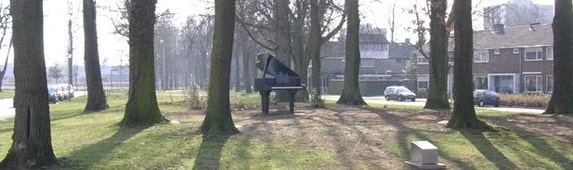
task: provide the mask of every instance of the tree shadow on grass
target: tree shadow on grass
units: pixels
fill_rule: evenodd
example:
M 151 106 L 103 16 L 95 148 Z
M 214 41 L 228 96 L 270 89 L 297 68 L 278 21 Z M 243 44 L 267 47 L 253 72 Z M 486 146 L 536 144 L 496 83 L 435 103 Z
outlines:
M 113 150 L 122 145 L 122 141 L 123 142 L 131 138 L 151 126 L 118 126 L 117 132 L 115 134 L 108 138 L 101 140 L 98 142 L 91 145 L 80 148 L 71 153 L 69 158 L 63 158 L 63 162 L 66 167 L 73 167 L 73 169 L 88 169 L 99 163 L 103 159 L 110 154 Z M 67 159 L 71 160 L 70 162 L 66 162 Z
M 230 135 L 223 135 L 219 136 L 215 136 L 207 137 L 204 136 L 198 152 L 195 158 L 195 163 L 193 168 L 194 170 L 215 169 L 220 169 L 220 165 L 221 153 L 223 148 L 230 137 Z
M 565 156 L 550 145 L 542 136 L 546 136 L 554 138 L 557 137 L 545 134 L 539 134 L 539 132 L 535 132 L 536 128 L 548 128 L 573 129 L 571 122 L 557 118 L 553 117 L 548 117 L 551 118 L 551 122 L 539 121 L 540 122 L 531 121 L 529 120 L 542 119 L 538 116 L 525 114 L 518 115 L 514 115 L 508 116 L 502 118 L 498 118 L 487 116 L 485 119 L 512 130 L 518 133 L 519 137 L 523 140 L 527 142 L 536 149 L 536 154 L 538 154 L 542 157 L 547 158 L 556 163 L 564 169 L 573 169 L 573 160 Z M 529 129 L 523 127 L 533 127 Z M 549 125 L 555 125 L 550 127 Z
M 432 111 L 424 112 L 420 113 L 419 111 L 406 111 L 400 110 L 401 113 L 407 113 L 403 115 L 396 115 L 389 112 L 396 110 L 386 110 L 368 107 L 363 108 L 372 112 L 376 114 L 383 119 L 389 124 L 397 129 L 396 142 L 397 140 L 400 150 L 400 155 L 404 160 L 408 160 L 410 155 L 410 140 L 408 137 L 411 135 L 420 140 L 425 140 L 430 142 L 435 145 L 439 148 L 444 147 L 439 145 L 436 141 L 431 141 L 432 137 L 428 136 L 417 129 L 411 128 L 405 125 L 404 122 L 418 119 L 416 116 L 434 116 L 443 117 L 440 112 Z M 458 158 L 455 158 L 451 156 L 439 149 L 438 148 L 439 156 L 456 164 L 459 168 L 464 169 L 476 169 L 471 165 Z M 411 115 L 415 113 L 415 116 Z
M 465 129 L 467 130 L 460 130 L 459 132 L 479 150 L 482 155 L 495 164 L 498 168 L 503 169 L 518 169 L 518 167 L 502 153 L 498 150 L 495 147 L 483 134 L 481 131 L 475 130 L 469 130 Z

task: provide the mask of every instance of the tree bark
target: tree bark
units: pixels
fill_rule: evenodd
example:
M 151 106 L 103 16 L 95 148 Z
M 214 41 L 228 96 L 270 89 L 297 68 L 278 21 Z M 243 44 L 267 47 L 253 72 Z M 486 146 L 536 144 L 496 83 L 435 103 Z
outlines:
M 552 23 L 554 39 L 553 43 L 554 49 L 554 66 L 553 70 L 554 76 L 554 89 L 548 107 L 544 113 L 545 114 L 573 114 L 573 68 L 570 67 L 573 65 L 573 6 L 571 0 L 555 0 L 555 15 Z
M 299 75 L 301 80 L 301 84 L 308 84 L 308 65 L 310 58 L 307 54 L 306 56 L 305 44 L 308 47 L 308 43 L 304 43 L 305 37 L 305 27 L 308 10 L 308 5 L 307 0 L 295 0 L 295 9 L 293 14 L 292 29 L 292 49 L 293 55 L 294 71 Z M 297 91 L 295 98 L 296 102 L 305 102 L 309 101 L 309 94 L 307 89 L 303 89 Z
M 213 43 L 211 61 L 210 80 L 208 94 L 207 108 L 206 115 L 200 129 L 206 136 L 219 135 L 227 135 L 234 134 L 239 132 L 233 122 L 230 109 L 229 92 L 230 73 L 232 58 L 235 17 L 235 0 L 215 0 L 215 22 L 213 38 Z
M 277 31 L 276 38 L 276 46 L 275 50 L 276 56 L 282 63 L 291 68 L 291 60 L 293 59 L 292 54 L 293 54 L 292 50 L 291 41 L 291 27 L 289 14 L 290 8 L 289 9 L 290 0 L 274 0 L 274 11 L 276 21 L 275 22 L 275 30 Z M 288 92 L 280 90 L 282 91 L 275 91 L 276 95 L 275 100 L 279 102 L 284 102 L 288 101 Z
M 361 95 L 359 87 L 359 72 L 360 62 L 359 39 L 359 27 L 360 23 L 358 7 L 358 0 L 345 0 L 345 11 L 348 16 L 347 28 L 346 41 L 346 60 L 344 80 L 344 87 L 341 95 L 337 103 L 347 105 L 366 105 L 366 104 Z
M 453 87 L 454 107 L 452 115 L 446 127 L 448 127 L 457 129 L 464 128 L 486 129 L 490 127 L 484 122 L 478 120 L 474 107 L 473 100 L 473 84 L 472 73 L 473 51 L 473 35 L 471 15 L 471 0 L 456 0 L 455 6 L 453 7 L 458 13 L 456 14 L 455 29 L 454 35 L 455 37 L 455 43 L 454 76 L 454 83 Z
M 11 50 L 12 44 L 13 42 L 11 38 L 10 43 L 8 47 L 8 51 L 6 57 L 6 61 L 5 59 L 4 65 L 1 71 L 0 72 L 0 92 L 4 91 L 2 89 L 3 79 L 7 70 L 7 67 L 9 59 L 9 55 Z
M 449 103 L 447 99 L 447 68 L 448 70 L 447 61 L 447 36 L 445 19 L 447 6 L 446 0 L 431 0 L 430 27 L 430 49 L 429 72 L 430 73 L 429 80 L 429 85 L 427 101 L 424 107 L 426 109 L 449 109 Z
M 132 124 L 139 125 L 146 125 L 167 122 L 167 120 L 162 116 L 157 103 L 155 88 L 154 47 L 155 4 L 157 3 L 157 0 L 131 0 L 128 7 L 129 33 L 129 43 L 130 47 L 129 60 L 130 77 L 128 99 L 123 120 L 122 119 L 121 124 L 126 125 Z
M 309 40 L 307 46 L 307 51 L 310 55 L 309 58 L 311 58 L 312 64 L 312 75 L 311 94 L 312 98 L 311 99 L 311 103 L 314 107 L 318 107 L 322 106 L 320 83 L 321 78 L 320 74 L 321 66 L 320 58 L 321 36 L 321 23 L 322 19 L 321 15 L 322 13 L 319 6 L 319 0 L 310 0 L 310 27 Z
M 251 62 L 254 62 L 253 58 L 255 54 L 250 51 L 253 51 L 249 48 L 251 48 L 250 43 L 248 39 L 248 34 L 247 36 L 243 29 L 238 37 L 239 37 L 242 43 L 240 43 L 240 48 L 243 64 L 242 73 L 243 71 L 243 79 L 244 87 L 245 91 L 247 94 L 252 93 L 252 84 L 253 80 L 250 67 L 252 67 Z
M 15 90 L 14 103 L 15 111 L 14 132 L 12 138 L 13 142 L 5 158 L 0 163 L 0 169 L 48 169 L 58 164 L 53 149 L 51 142 L 51 134 L 50 117 L 47 95 L 47 86 L 43 39 L 43 1 L 33 0 L 11 0 L 11 13 L 13 17 L 14 66 Z
M 101 72 L 99 62 L 96 22 L 96 13 L 95 2 L 92 0 L 83 0 L 84 38 L 85 45 L 84 46 L 85 50 L 84 55 L 86 75 L 86 81 L 88 96 L 87 102 L 85 107 L 84 112 L 98 111 L 107 109 L 108 107 L 105 94 L 103 88 L 101 76 Z

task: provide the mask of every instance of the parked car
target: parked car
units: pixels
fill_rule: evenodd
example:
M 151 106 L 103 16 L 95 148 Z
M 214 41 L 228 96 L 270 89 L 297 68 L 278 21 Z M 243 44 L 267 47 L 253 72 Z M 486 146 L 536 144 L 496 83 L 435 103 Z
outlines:
M 494 91 L 490 90 L 474 90 L 473 94 L 474 100 L 474 104 L 480 106 L 480 107 L 484 107 L 486 105 L 492 105 L 496 107 L 498 107 L 500 104 L 500 99 L 499 94 Z
M 53 86 L 57 89 L 57 91 L 59 98 L 60 101 L 66 100 L 70 100 L 75 97 L 75 92 L 73 86 L 70 84 L 58 84 Z
M 415 101 L 416 97 L 416 94 L 411 91 L 407 88 L 403 86 L 389 86 L 385 89 L 384 94 L 386 100 L 394 100 L 403 101 L 407 99 L 412 100 L 410 101 Z
M 56 92 L 58 96 L 58 100 L 61 101 L 68 100 L 68 93 L 66 89 L 65 91 L 65 87 L 61 85 L 55 85 L 54 88 L 56 88 Z
M 55 103 L 59 101 L 59 97 L 57 93 L 57 88 L 52 86 L 48 86 L 48 102 L 51 103 L 55 104 Z

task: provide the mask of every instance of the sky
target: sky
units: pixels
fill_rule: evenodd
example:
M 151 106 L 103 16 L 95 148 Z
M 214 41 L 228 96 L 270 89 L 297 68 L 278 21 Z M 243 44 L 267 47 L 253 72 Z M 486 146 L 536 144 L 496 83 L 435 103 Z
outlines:
M 62 66 L 67 62 L 68 34 L 67 22 L 70 17 L 70 10 L 73 24 L 72 28 L 74 45 L 73 58 L 75 65 L 83 65 L 83 35 L 81 5 L 82 1 L 74 0 L 44 0 L 44 38 L 46 65 L 51 66 L 57 63 Z M 128 60 L 128 46 L 126 38 L 113 33 L 114 29 L 112 19 L 118 17 L 117 9 L 124 0 L 97 0 L 97 25 L 99 49 L 100 61 L 101 65 L 113 65 L 126 64 Z M 414 17 L 403 10 L 416 3 L 424 5 L 426 0 L 360 0 L 360 9 L 362 16 L 361 23 L 368 23 L 378 27 L 384 28 L 388 27 L 387 20 L 391 8 L 395 1 L 396 7 L 396 20 L 397 25 L 396 38 L 396 42 L 403 42 L 405 38 L 415 39 L 416 35 L 406 30 L 411 24 Z M 181 25 L 184 23 L 186 17 L 189 16 L 211 12 L 212 0 L 158 0 L 157 8 L 156 12 L 161 12 L 167 9 L 176 14 L 174 23 Z M 507 2 L 507 0 L 474 0 L 474 1 L 476 9 L 481 9 L 486 6 L 490 6 Z M 0 61 L 3 61 L 6 56 L 9 39 L 2 44 L 0 51 Z M 536 3 L 543 4 L 553 4 L 554 0 L 532 0 Z M 0 3 L 7 3 L 7 0 L 0 0 Z M 8 54 L 12 58 L 13 53 Z M 479 18 L 475 20 L 479 23 Z

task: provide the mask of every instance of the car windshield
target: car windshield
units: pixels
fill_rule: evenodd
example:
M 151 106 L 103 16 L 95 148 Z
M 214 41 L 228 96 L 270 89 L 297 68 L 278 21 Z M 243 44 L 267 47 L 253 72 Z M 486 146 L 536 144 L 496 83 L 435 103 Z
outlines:
M 409 89 L 405 88 L 398 88 L 398 90 L 396 91 L 401 92 L 411 92 Z
M 49 87 L 48 89 L 48 93 L 49 91 L 51 93 L 56 91 L 56 88 L 52 87 Z

